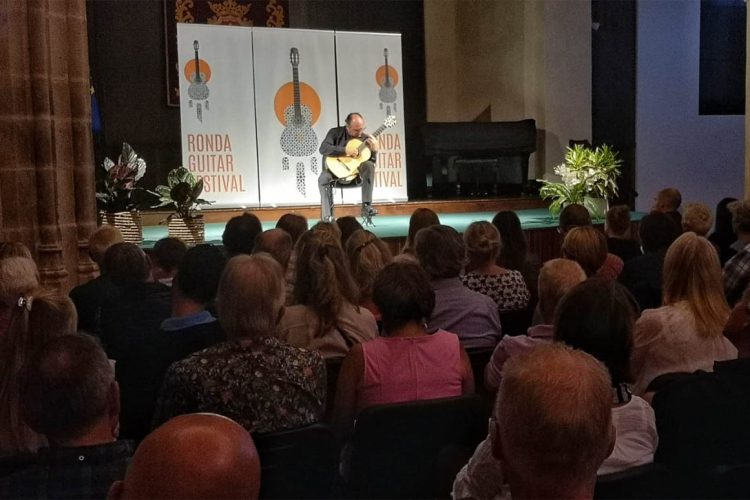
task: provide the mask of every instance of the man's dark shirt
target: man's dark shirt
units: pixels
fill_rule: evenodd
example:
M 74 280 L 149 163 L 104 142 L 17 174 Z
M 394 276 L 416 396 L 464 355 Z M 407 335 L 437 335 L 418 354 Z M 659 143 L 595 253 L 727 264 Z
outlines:
M 74 304 L 78 313 L 78 329 L 96 335 L 100 335 L 100 327 L 99 323 L 102 304 L 107 302 L 121 293 L 121 289 L 115 285 L 105 276 L 100 276 L 90 281 L 74 288 L 70 291 L 70 297 Z

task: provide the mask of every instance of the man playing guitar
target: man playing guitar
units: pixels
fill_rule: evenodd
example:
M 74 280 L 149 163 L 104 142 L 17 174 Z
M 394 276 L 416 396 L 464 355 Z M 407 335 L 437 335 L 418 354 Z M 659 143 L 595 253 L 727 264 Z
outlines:
M 318 151 L 323 155 L 323 168 L 318 180 L 321 198 L 321 218 L 325 221 L 332 221 L 332 183 L 337 178 L 326 166 L 326 157 L 341 157 L 346 156 L 354 158 L 359 156 L 360 152 L 357 148 L 346 144 L 352 139 L 358 139 L 364 142 L 372 153 L 370 159 L 361 163 L 358 170 L 361 179 L 362 199 L 362 217 L 369 221 L 371 217 L 377 214 L 377 210 L 371 205 L 372 198 L 375 164 L 378 145 L 376 140 L 364 133 L 365 125 L 364 119 L 361 114 L 355 112 L 348 114 L 345 120 L 346 126 L 336 127 L 329 130 Z

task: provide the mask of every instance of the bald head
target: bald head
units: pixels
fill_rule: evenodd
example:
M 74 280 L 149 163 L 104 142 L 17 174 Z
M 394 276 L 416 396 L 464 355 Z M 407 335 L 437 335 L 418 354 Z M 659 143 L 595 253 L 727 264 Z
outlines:
M 257 499 L 260 485 L 260 463 L 257 451 L 250 435 L 244 428 L 232 420 L 215 414 L 192 414 L 175 417 L 148 435 L 137 449 L 124 480 L 116 482 L 110 490 L 109 498 L 116 499 L 152 498 L 169 499 L 196 499 L 215 498 Z
M 274 228 L 260 233 L 256 238 L 253 253 L 261 252 L 265 252 L 269 254 L 281 265 L 283 269 L 286 269 L 290 258 L 293 246 L 292 237 L 285 230 L 278 228 Z

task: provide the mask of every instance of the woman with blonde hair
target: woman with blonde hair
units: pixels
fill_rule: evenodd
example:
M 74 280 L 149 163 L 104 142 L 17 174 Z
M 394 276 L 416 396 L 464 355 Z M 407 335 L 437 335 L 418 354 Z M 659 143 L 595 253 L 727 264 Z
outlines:
M 24 385 L 23 368 L 35 351 L 51 338 L 76 332 L 77 314 L 74 305 L 70 299 L 56 291 L 38 288 L 36 290 L 19 294 L 11 310 L 7 330 L 0 338 L 0 456 L 8 456 L 35 453 L 37 449 L 46 445 L 46 439 L 29 428 L 22 419 L 20 411 L 20 394 Z
M 606 238 L 603 233 L 599 231 L 592 226 L 580 226 L 573 228 L 565 234 L 564 240 L 562 246 L 562 253 L 563 257 L 577 262 L 582 268 L 588 277 L 594 276 L 604 264 L 607 258 L 608 252 Z M 621 267 L 622 269 L 622 261 L 620 261 Z
M 372 312 L 376 319 L 380 319 L 380 312 L 372 299 L 372 289 L 377 273 L 393 260 L 391 252 L 386 243 L 368 230 L 360 229 L 351 234 L 346 243 L 346 253 L 348 257 L 352 276 L 359 287 L 359 304 Z
M 350 273 L 346 257 L 340 243 L 340 239 L 328 232 L 312 230 L 306 233 L 298 240 L 295 250 L 297 258 L 293 305 L 287 308 L 280 325 L 280 338 L 295 346 L 318 350 L 325 358 L 345 356 L 353 345 L 376 337 L 378 333 L 376 322 L 371 312 L 359 306 L 359 294 L 357 286 Z
M 478 221 L 470 224 L 463 235 L 468 259 L 468 263 L 465 268 L 466 272 L 461 278 L 462 283 L 468 288 L 488 296 L 496 302 L 500 312 L 515 311 L 526 309 L 529 301 L 530 293 L 520 272 L 515 270 L 506 269 L 496 264 L 501 248 L 501 237 L 497 228 L 489 222 L 483 221 Z
M 709 208 L 704 203 L 688 203 L 683 211 L 682 220 L 682 228 L 684 232 L 691 231 L 697 234 L 697 235 L 705 237 L 713 226 L 713 217 Z
M 737 350 L 722 333 L 730 312 L 723 290 L 722 276 L 717 252 L 710 242 L 692 232 L 687 232 L 677 238 L 667 251 L 663 272 L 663 307 L 645 310 L 636 323 L 631 366 L 635 377 L 634 391 L 637 395 L 645 393 L 650 383 L 660 375 L 677 372 L 712 371 L 714 362 L 737 358 Z

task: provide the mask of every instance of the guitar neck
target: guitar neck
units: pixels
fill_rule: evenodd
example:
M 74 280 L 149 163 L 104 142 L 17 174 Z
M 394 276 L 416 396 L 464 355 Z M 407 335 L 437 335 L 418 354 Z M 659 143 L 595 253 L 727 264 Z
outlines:
M 198 53 L 198 51 L 196 48 L 195 53 L 195 69 L 196 75 L 195 80 L 197 83 L 201 83 L 202 81 L 201 73 L 200 68 L 200 61 Z
M 299 80 L 298 69 L 295 65 L 293 68 L 293 82 L 294 104 L 294 109 L 295 117 L 298 121 L 301 120 L 301 104 L 300 93 Z
M 391 85 L 390 84 L 389 67 L 388 62 L 388 58 L 389 57 L 385 56 L 385 79 L 384 84 L 387 86 Z

